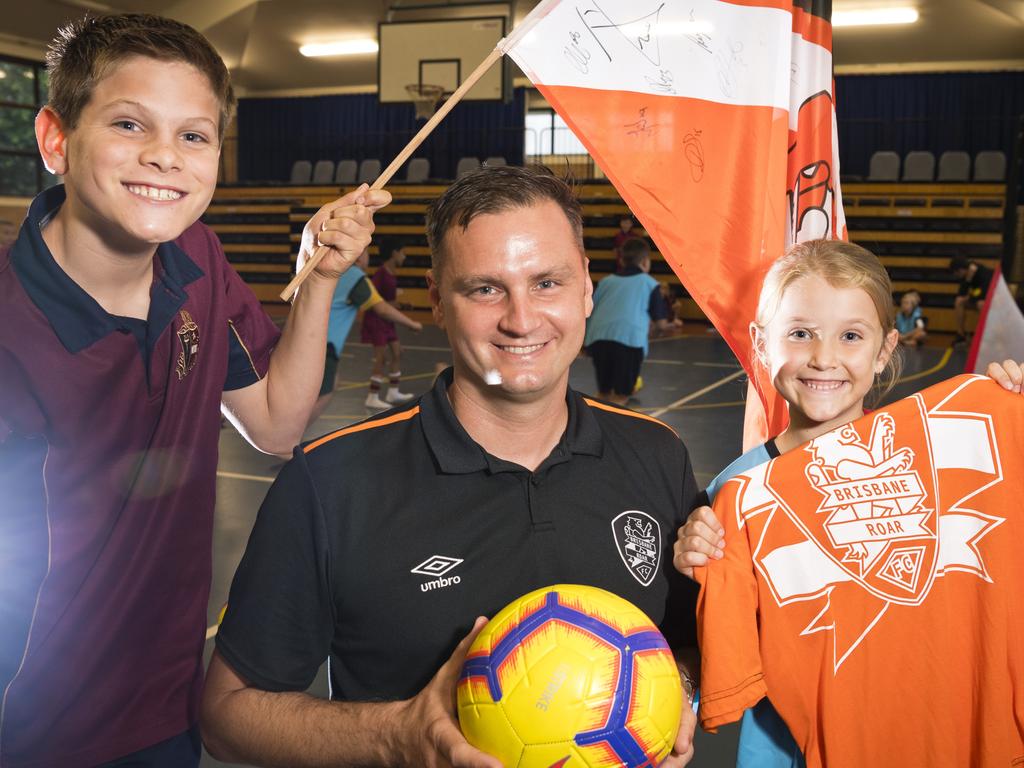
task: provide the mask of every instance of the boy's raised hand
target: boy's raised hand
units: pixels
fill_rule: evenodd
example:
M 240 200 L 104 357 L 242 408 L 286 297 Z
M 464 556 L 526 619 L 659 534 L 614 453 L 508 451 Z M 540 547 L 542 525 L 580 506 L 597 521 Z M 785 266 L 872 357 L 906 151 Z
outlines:
M 335 280 L 353 264 L 370 242 L 374 229 L 373 214 L 391 202 L 391 194 L 385 190 L 371 190 L 365 183 L 337 200 L 323 206 L 309 221 L 304 228 L 297 261 L 297 272 L 301 270 L 306 261 L 322 246 L 330 248 L 315 268 L 315 274 Z
M 986 370 L 987 375 L 1007 390 L 1021 393 L 1024 389 L 1024 362 L 1019 363 L 1009 359 L 1001 363 L 991 362 Z

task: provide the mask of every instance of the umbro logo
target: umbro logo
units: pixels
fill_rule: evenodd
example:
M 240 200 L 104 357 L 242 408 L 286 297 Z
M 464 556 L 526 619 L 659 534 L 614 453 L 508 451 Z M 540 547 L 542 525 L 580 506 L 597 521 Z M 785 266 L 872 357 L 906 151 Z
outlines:
M 421 591 L 426 592 L 436 589 L 447 587 L 461 582 L 461 577 L 457 575 L 446 577 L 445 575 L 462 563 L 463 559 L 456 558 L 439 555 L 433 555 L 409 571 L 415 574 L 438 577 L 420 584 Z

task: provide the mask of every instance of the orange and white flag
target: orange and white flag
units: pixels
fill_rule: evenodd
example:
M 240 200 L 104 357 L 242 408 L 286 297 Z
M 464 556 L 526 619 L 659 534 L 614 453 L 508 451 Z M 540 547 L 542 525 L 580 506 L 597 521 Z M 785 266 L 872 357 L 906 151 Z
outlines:
M 544 0 L 502 45 L 576 134 L 637 217 L 688 291 L 725 339 L 755 385 L 762 409 L 749 420 L 755 426 L 744 442 L 756 443 L 786 426 L 786 405 L 772 388 L 765 373 L 754 369 L 749 331 L 763 275 L 788 244 L 805 239 L 846 235 L 839 188 L 832 92 L 831 29 L 828 17 L 801 9 L 808 4 L 782 0 L 693 0 L 685 4 L 660 0 Z
M 1000 270 L 997 269 L 988 288 L 985 304 L 978 321 L 965 366 L 965 372 L 984 373 L 990 363 L 1009 360 L 1024 361 L 1024 316 L 1015 301 Z

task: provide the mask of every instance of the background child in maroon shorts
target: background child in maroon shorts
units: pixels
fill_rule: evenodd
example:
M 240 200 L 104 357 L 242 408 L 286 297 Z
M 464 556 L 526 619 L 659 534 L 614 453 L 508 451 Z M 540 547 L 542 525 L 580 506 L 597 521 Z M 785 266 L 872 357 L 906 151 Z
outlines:
M 395 323 L 372 313 L 365 313 L 361 328 L 361 340 L 372 345 L 374 349 L 374 359 L 368 394 L 365 404 L 368 408 L 386 409 L 394 405 L 404 403 L 414 396 L 409 393 L 402 393 L 399 389 L 401 374 L 400 364 L 401 346 L 396 330 Z M 397 308 L 398 283 L 396 272 L 404 263 L 405 255 L 400 244 L 382 238 L 379 242 L 379 252 L 384 260 L 371 279 L 378 292 L 384 300 Z M 386 364 L 388 372 L 388 389 L 382 398 L 381 391 L 385 383 L 384 373 Z

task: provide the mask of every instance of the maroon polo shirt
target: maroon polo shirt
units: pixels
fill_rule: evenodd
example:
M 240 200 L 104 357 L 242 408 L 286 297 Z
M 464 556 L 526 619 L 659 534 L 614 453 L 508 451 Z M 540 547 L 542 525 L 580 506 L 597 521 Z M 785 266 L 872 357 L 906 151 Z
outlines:
M 199 222 L 157 249 L 148 320 L 111 316 L 59 268 L 41 237 L 41 227 L 64 201 L 64 189 L 58 186 L 38 195 L 14 245 L 0 253 L 0 585 L 0 767 L 9 768 L 92 765 L 139 750 L 189 729 L 197 720 L 211 563 L 212 526 L 222 390 L 246 387 L 265 375 L 278 332 L 227 260 L 215 235 Z

